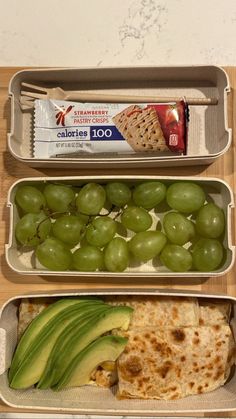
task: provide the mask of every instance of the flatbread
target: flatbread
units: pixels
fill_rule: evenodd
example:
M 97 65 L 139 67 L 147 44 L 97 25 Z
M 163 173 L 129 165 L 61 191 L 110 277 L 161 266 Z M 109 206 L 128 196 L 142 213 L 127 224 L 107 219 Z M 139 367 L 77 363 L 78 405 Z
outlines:
M 136 327 L 155 326 L 159 327 L 168 326 L 168 327 L 175 326 L 198 326 L 199 322 L 199 310 L 197 298 L 171 297 L 141 296 L 136 295 L 134 296 L 115 296 L 106 297 L 105 299 L 108 304 L 117 305 L 128 305 L 134 309 L 129 327 L 129 329 Z
M 229 322 L 231 311 L 231 307 L 230 303 L 228 303 L 222 300 L 217 300 L 219 301 L 213 303 L 212 301 L 206 300 L 199 300 L 199 325 L 211 325 L 224 324 L 228 324 Z
M 129 340 L 128 344 L 118 361 L 118 385 L 120 398 L 160 399 L 171 400 L 178 399 L 190 395 L 199 394 L 211 391 L 224 384 L 228 377 L 230 370 L 235 358 L 235 346 L 231 330 L 228 325 L 209 326 L 178 328 L 139 328 L 123 333 Z
M 163 134 L 156 110 L 152 107 L 148 107 L 144 109 L 136 105 L 132 105 L 127 108 L 112 118 L 114 123 L 121 134 L 127 142 L 133 149 L 133 150 L 138 152 L 143 151 L 168 151 L 169 149 L 166 144 L 165 138 Z
M 19 340 L 26 329 L 27 327 L 35 317 L 39 314 L 49 305 L 50 301 L 49 299 L 39 298 L 33 298 L 27 299 L 27 298 L 23 300 L 22 300 L 19 307 L 19 311 L 18 318 L 19 316 L 18 327 L 18 340 Z

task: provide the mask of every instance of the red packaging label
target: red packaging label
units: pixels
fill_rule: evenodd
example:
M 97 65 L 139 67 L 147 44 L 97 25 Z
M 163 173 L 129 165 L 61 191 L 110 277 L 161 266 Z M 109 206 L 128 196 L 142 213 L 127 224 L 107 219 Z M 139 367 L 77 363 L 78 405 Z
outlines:
M 188 112 L 188 108 L 186 103 L 182 100 L 174 103 L 162 104 L 155 104 L 147 105 L 147 107 L 151 107 L 155 109 L 157 113 L 159 120 L 167 145 L 171 151 L 176 152 L 182 153 L 186 154 L 187 150 L 187 132 Z

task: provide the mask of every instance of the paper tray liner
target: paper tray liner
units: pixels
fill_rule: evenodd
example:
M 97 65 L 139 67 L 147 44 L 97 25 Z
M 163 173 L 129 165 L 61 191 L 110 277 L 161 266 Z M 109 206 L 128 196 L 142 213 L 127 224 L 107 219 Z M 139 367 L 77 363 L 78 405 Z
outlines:
M 8 387 L 7 374 L 5 373 L 0 379 L 0 389 L 2 393 L 2 397 L 8 401 L 12 406 L 45 409 L 55 409 L 90 413 L 123 414 L 128 413 L 133 415 L 140 413 L 144 415 L 148 413 L 154 414 L 157 412 L 163 413 L 200 412 L 227 410 L 232 410 L 236 408 L 236 394 L 235 390 L 236 384 L 236 376 L 222 387 L 212 392 L 188 397 L 184 399 L 170 401 L 156 400 L 138 400 L 140 399 L 128 400 L 124 399 L 118 400 L 115 395 L 116 391 L 116 387 L 109 389 L 98 388 L 91 386 L 75 389 L 66 389 L 59 392 L 54 392 L 51 390 L 40 390 L 33 389 L 17 391 L 13 390 Z

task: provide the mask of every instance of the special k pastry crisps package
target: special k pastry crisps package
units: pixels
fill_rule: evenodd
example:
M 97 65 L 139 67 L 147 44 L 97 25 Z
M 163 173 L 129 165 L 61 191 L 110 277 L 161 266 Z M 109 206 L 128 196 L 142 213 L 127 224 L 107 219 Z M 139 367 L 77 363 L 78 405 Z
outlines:
M 187 142 L 187 131 L 188 109 L 184 101 L 170 103 L 142 104 L 125 104 L 115 103 L 111 104 L 95 103 L 82 103 L 57 100 L 35 100 L 34 152 L 34 157 L 39 158 L 70 157 L 84 153 L 117 153 L 122 154 L 144 152 L 150 152 L 164 154 L 169 154 L 173 152 L 179 154 L 186 154 Z

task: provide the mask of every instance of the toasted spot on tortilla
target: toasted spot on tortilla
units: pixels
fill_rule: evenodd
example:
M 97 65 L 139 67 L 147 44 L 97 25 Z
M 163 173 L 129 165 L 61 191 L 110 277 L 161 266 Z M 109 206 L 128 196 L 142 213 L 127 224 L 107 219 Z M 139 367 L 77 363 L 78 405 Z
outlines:
M 156 372 L 164 379 L 172 367 L 172 365 L 171 361 L 166 361 L 165 364 L 164 364 L 160 367 L 156 369 Z
M 219 325 L 213 325 L 213 328 L 217 331 L 219 331 L 221 326 Z
M 172 313 L 173 319 L 178 319 L 179 315 L 179 313 L 177 307 L 174 306 L 172 309 Z
M 173 336 L 176 341 L 181 342 L 185 339 L 185 334 L 183 330 L 179 329 L 176 329 L 171 332 Z
M 126 362 L 126 368 L 128 372 L 135 376 L 139 374 L 140 373 L 142 369 L 142 365 L 140 361 L 139 357 L 135 356 L 131 356 Z
M 172 395 L 170 399 L 173 400 L 177 399 L 177 397 L 178 399 L 180 395 L 178 394 L 180 393 L 174 393 L 176 394 Z
M 156 343 L 152 345 L 153 350 L 160 353 L 163 356 L 168 356 L 172 354 L 172 350 L 171 349 L 166 342 L 157 342 L 156 340 Z
M 213 378 L 214 380 L 218 380 L 221 376 L 222 375 L 224 374 L 224 369 L 221 367 L 219 367 L 217 371 L 217 372 Z

